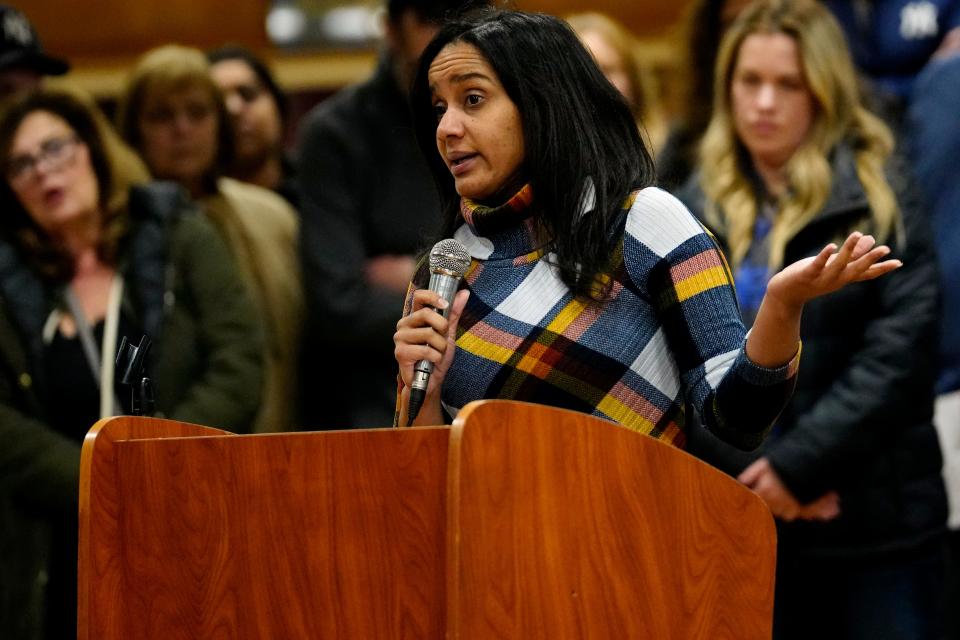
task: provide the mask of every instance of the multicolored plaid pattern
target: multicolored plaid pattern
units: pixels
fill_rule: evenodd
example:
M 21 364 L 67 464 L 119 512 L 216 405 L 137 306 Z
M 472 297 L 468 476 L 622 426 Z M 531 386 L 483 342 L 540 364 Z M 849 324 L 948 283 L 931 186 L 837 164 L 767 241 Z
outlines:
M 455 233 L 474 259 L 463 281 L 472 292 L 459 324 L 456 356 L 442 387 L 442 403 L 451 416 L 471 400 L 489 398 L 524 400 L 591 413 L 679 446 L 684 444 L 685 409 L 689 403 L 699 411 L 708 427 L 725 439 L 749 448 L 758 444 L 790 395 L 799 357 L 784 367 L 772 369 L 757 367 L 745 356 L 745 332 L 740 317 L 728 267 L 712 239 L 679 201 L 661 189 L 649 188 L 633 193 L 622 206 L 627 212 L 618 231 L 622 238 L 610 275 L 609 297 L 602 303 L 575 297 L 552 268 L 549 247 L 537 246 L 529 185 L 500 209 L 483 209 L 465 200 L 463 208 L 465 224 Z M 480 225 L 481 217 L 499 216 L 497 225 Z M 492 228 L 499 230 L 484 237 L 477 228 Z M 512 224 L 502 225 L 504 215 L 512 217 Z

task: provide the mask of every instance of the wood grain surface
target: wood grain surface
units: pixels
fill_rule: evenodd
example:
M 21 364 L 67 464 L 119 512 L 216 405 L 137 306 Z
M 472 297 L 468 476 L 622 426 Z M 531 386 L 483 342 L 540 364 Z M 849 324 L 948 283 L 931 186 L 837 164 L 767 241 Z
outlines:
M 344 432 L 114 440 L 101 449 L 101 437 L 115 425 L 102 426 L 84 463 L 94 470 L 81 505 L 81 579 L 80 638 L 96 639 L 387 638 L 425 638 L 442 636 L 444 627 L 444 509 L 448 429 L 372 430 Z M 119 431 L 129 418 L 117 418 Z
M 81 461 L 80 640 L 132 639 L 379 638 L 639 638 L 749 640 L 770 637 L 775 553 L 774 521 L 760 499 L 730 478 L 678 450 L 605 421 L 581 414 L 517 402 L 485 401 L 465 406 L 452 427 L 236 436 L 198 426 L 141 418 L 117 418 L 97 423 L 85 443 Z
M 628 638 L 744 640 L 770 638 L 775 557 L 775 532 L 772 517 L 759 498 L 727 476 L 674 448 L 610 423 L 578 413 L 518 403 L 477 403 L 461 411 L 451 433 L 448 517 L 448 639 L 533 638 Z

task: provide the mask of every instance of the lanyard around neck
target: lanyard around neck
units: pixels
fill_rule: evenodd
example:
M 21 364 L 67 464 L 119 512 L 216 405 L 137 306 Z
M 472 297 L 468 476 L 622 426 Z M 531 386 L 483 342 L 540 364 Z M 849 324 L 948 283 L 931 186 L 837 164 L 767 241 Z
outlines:
M 72 287 L 66 289 L 65 297 L 68 308 L 74 319 L 84 353 L 100 392 L 100 419 L 114 415 L 121 410 L 121 405 L 115 393 L 113 381 L 115 373 L 115 355 L 119 325 L 119 319 L 123 288 L 123 278 L 118 272 L 113 278 L 110 289 L 100 358 L 98 360 L 96 345 L 92 330 L 84 314 L 78 298 Z

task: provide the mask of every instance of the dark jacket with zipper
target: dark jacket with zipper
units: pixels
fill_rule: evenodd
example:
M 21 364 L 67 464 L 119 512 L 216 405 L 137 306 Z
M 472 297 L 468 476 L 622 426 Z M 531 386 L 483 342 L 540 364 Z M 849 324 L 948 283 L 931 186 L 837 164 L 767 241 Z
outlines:
M 915 548 L 943 532 L 946 518 L 946 498 L 940 474 L 941 456 L 932 421 L 939 313 L 939 281 L 930 232 L 904 171 L 893 167 L 888 176 L 898 200 L 903 222 L 887 241 L 904 266 L 876 280 L 854 284 L 805 304 L 801 325 L 802 355 L 795 393 L 763 447 L 752 454 L 740 454 L 700 430 L 690 435 L 693 452 L 735 476 L 757 457 L 766 456 L 786 486 L 801 503 L 807 503 L 834 489 L 840 496 L 841 516 L 827 523 L 801 521 L 780 525 L 780 547 L 815 554 L 857 555 Z M 784 265 L 818 253 L 829 242 L 841 243 L 852 230 L 872 232 L 869 206 L 849 147 L 839 146 L 832 156 L 832 190 L 820 214 L 787 244 Z M 696 177 L 678 194 L 704 224 L 705 199 Z M 725 250 L 725 229 L 711 228 Z
M 262 376 L 262 333 L 253 309 L 223 241 L 204 218 L 193 210 L 178 187 L 163 182 L 133 189 L 129 204 L 131 229 L 122 246 L 119 270 L 125 278 L 121 312 L 153 340 L 147 371 L 155 383 L 157 415 L 242 432 L 249 430 L 258 407 Z M 11 240 L 0 240 L 0 638 L 41 638 L 41 617 L 68 615 L 72 612 L 42 611 L 42 598 L 51 527 L 76 518 L 81 443 L 59 433 L 46 423 L 48 408 L 55 400 L 44 390 L 42 329 L 57 302 L 58 292 L 35 274 Z

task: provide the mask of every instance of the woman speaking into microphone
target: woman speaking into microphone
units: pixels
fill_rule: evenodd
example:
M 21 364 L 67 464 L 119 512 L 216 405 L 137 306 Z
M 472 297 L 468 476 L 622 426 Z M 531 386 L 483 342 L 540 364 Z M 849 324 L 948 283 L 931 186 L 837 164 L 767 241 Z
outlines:
M 841 246 L 827 245 L 817 255 L 787 266 L 770 280 L 758 317 L 748 336 L 742 323 L 726 263 L 713 240 L 678 200 L 654 186 L 654 167 L 629 108 L 566 24 L 550 16 L 515 12 L 491 12 L 445 26 L 423 53 L 412 94 L 415 121 L 422 148 L 438 150 L 427 158 L 447 205 L 443 235 L 461 241 L 472 259 L 446 318 L 433 309 L 448 306 L 439 294 L 424 288 L 430 275 L 425 265 L 418 273 L 394 338 L 402 383 L 398 399 L 398 424 L 441 424 L 471 400 L 490 398 L 522 400 L 586 412 L 682 447 L 690 407 L 700 414 L 706 428 L 741 448 L 756 448 L 791 394 L 799 358 L 799 321 L 804 302 L 853 282 L 877 277 L 900 266 L 869 236 L 852 233 Z M 434 364 L 422 407 L 413 421 L 408 419 L 407 406 L 416 363 L 424 359 Z

